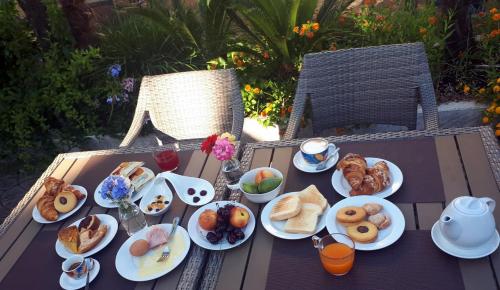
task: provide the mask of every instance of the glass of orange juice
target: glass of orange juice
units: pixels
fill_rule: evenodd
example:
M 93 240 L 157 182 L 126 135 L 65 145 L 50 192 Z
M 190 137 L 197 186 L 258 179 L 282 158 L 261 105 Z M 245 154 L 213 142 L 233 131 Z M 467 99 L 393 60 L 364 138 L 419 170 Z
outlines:
M 314 247 L 318 249 L 321 262 L 325 270 L 331 274 L 337 276 L 341 276 L 347 274 L 353 266 L 355 254 L 355 242 L 348 236 L 341 233 L 333 233 L 320 238 L 314 235 L 312 238 Z

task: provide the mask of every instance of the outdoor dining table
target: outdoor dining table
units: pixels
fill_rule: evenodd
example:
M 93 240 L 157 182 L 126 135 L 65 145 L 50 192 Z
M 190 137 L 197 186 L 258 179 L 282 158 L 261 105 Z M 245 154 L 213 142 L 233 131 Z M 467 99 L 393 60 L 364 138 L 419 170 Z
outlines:
M 214 185 L 216 192 L 215 200 L 228 199 L 241 202 L 251 209 L 257 220 L 256 228 L 250 239 L 234 249 L 223 251 L 207 251 L 192 243 L 190 252 L 184 262 L 173 271 L 155 280 L 136 283 L 122 278 L 115 269 L 115 257 L 119 248 L 128 237 L 122 227 L 110 244 L 94 256 L 101 264 L 101 271 L 91 285 L 92 289 L 304 289 L 499 289 L 497 278 L 500 273 L 500 259 L 498 251 L 485 258 L 470 260 L 456 258 L 444 253 L 433 244 L 429 231 L 447 204 L 454 198 L 461 195 L 488 196 L 500 203 L 500 155 L 497 141 L 488 127 L 477 127 L 426 131 L 413 131 L 331 137 L 326 138 L 340 147 L 340 156 L 352 152 L 389 160 L 401 167 L 404 177 L 403 186 L 393 195 L 387 198 L 401 209 L 405 218 L 405 231 L 399 240 L 388 248 L 367 252 L 357 251 L 353 270 L 344 277 L 334 277 L 323 271 L 317 252 L 309 238 L 301 240 L 284 240 L 272 237 L 261 225 L 259 213 L 263 205 L 251 203 L 243 197 L 240 191 L 229 191 L 220 172 L 220 161 L 201 152 L 198 144 L 181 144 L 180 163 L 177 173 L 204 178 Z M 143 147 L 61 154 L 56 158 L 0 227 L 0 289 L 58 289 L 62 258 L 58 257 L 54 248 L 58 230 L 89 214 L 107 213 L 117 218 L 117 209 L 104 209 L 95 203 L 92 196 L 96 187 L 121 161 L 143 161 L 156 173 L 160 172 L 151 153 L 154 148 Z M 245 144 L 240 163 L 244 170 L 269 165 L 281 171 L 284 177 L 282 192 L 298 191 L 314 183 L 332 205 L 343 198 L 333 190 L 331 183 L 332 169 L 316 174 L 303 173 L 294 167 L 292 160 L 302 140 L 295 140 Z M 37 200 L 43 193 L 43 180 L 48 176 L 64 179 L 68 183 L 84 186 L 90 195 L 85 204 L 75 215 L 62 222 L 44 225 L 33 220 L 31 214 Z M 175 197 L 173 203 L 167 214 L 159 217 L 148 217 L 148 224 L 169 223 L 176 215 L 182 218 L 181 225 L 186 228 L 189 218 L 197 208 L 188 206 Z M 500 223 L 500 209 L 494 212 L 498 227 Z M 325 229 L 319 235 L 327 234 Z

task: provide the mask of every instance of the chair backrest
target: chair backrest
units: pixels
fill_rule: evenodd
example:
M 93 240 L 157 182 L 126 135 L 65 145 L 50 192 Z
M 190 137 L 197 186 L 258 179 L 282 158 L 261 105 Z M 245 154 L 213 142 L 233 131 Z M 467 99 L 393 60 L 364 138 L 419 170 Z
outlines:
M 178 140 L 204 138 L 214 133 L 232 132 L 239 139 L 243 125 L 243 107 L 240 89 L 234 70 L 218 70 L 185 72 L 143 77 L 139 94 L 138 109 L 141 103 L 145 111 L 148 111 L 153 125 L 162 132 Z
M 354 124 L 361 124 L 374 123 L 400 125 L 405 126 L 412 130 L 416 128 L 418 89 L 423 82 L 432 84 L 424 47 L 422 43 L 388 45 L 314 53 L 305 55 L 297 89 L 297 97 L 304 96 L 310 96 L 312 108 L 312 123 L 314 133 L 318 133 L 325 129 Z

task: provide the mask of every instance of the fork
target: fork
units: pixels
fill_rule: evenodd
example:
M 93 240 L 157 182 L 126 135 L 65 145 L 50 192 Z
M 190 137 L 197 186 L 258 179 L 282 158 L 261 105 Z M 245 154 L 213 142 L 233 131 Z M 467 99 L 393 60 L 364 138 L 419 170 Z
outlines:
M 168 243 L 172 240 L 180 220 L 180 218 L 179 217 L 175 217 L 172 223 L 172 228 L 167 239 L 167 241 L 160 257 L 157 261 L 158 262 L 162 262 L 166 260 L 169 257 L 170 253 L 170 248 L 168 247 Z

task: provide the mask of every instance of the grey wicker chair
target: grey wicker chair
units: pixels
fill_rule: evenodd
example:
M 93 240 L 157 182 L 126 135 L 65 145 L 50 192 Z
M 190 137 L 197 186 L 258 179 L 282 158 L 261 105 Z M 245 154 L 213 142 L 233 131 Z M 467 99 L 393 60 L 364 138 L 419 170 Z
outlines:
M 423 112 L 425 129 L 438 129 L 438 115 L 435 95 L 424 46 L 421 42 L 408 44 L 388 45 L 305 54 L 289 123 L 284 138 L 288 141 L 296 136 L 308 97 L 310 98 L 312 110 L 312 127 L 315 136 L 326 129 L 356 124 L 387 124 L 404 126 L 411 130 L 416 130 L 417 108 L 417 101 L 419 97 Z
M 167 139 L 174 140 L 186 140 L 201 139 L 216 133 L 231 132 L 239 140 L 242 132 L 244 115 L 243 103 L 239 86 L 234 69 L 224 70 L 196 71 L 150 76 L 143 76 L 134 117 L 128 132 L 119 147 L 131 146 L 141 130 L 148 112 L 154 128 L 166 135 L 159 139 L 163 140 Z

